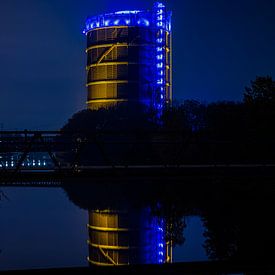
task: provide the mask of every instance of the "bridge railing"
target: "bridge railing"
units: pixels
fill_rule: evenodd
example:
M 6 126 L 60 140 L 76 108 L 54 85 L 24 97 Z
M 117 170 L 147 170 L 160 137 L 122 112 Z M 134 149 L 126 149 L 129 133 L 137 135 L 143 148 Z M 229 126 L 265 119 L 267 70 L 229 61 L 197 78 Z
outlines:
M 177 131 L 107 131 L 83 132 L 39 131 L 2 131 L 0 134 L 0 156 L 5 157 L 11 156 L 16 154 L 17 158 L 13 167 L 6 167 L 0 163 L 3 169 L 13 169 L 16 171 L 29 168 L 22 165 L 30 153 L 36 154 L 41 153 L 47 154 L 52 163 L 52 167 L 56 169 L 69 168 L 74 168 L 80 166 L 125 165 L 123 166 L 136 165 L 172 165 L 195 164 L 236 164 L 240 163 L 245 164 L 251 163 L 270 164 L 275 164 L 275 142 L 271 141 L 267 142 L 257 142 L 242 140 L 235 141 L 229 140 L 220 141 L 207 139 Z

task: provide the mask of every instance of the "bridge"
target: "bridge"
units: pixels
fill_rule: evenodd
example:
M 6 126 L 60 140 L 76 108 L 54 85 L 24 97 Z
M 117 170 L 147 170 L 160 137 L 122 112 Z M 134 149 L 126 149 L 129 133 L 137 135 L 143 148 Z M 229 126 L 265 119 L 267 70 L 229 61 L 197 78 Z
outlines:
M 127 180 L 132 178 L 139 179 L 150 178 L 158 180 L 187 180 L 192 178 L 197 180 L 234 178 L 234 180 L 241 180 L 245 178 L 261 178 L 272 179 L 275 175 L 275 163 L 274 159 L 275 143 L 264 143 L 258 144 L 239 141 L 220 142 L 209 140 L 205 141 L 195 136 L 191 136 L 179 131 L 152 131 L 106 131 L 84 132 L 40 131 L 0 131 L 0 185 L 10 184 L 27 185 L 40 182 L 40 186 L 51 182 L 54 186 L 61 181 L 72 182 L 88 179 L 96 180 L 123 179 Z M 41 165 L 31 166 L 24 165 L 30 153 L 34 154 L 43 153 L 51 160 L 51 164 L 46 166 Z M 7 159 L 13 157 L 13 165 L 7 165 Z

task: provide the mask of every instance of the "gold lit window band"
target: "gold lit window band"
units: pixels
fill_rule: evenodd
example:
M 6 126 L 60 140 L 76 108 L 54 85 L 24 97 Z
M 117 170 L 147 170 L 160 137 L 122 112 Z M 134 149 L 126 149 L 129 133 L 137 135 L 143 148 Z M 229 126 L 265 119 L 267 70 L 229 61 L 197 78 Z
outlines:
M 106 44 L 96 45 L 89 47 L 86 49 L 86 53 L 88 53 L 90 50 L 102 48 L 106 48 L 111 47 L 115 45 L 117 47 L 146 47 L 150 46 L 152 47 L 155 45 L 151 44 L 142 44 L 128 43 L 130 44 L 126 43 L 119 43 L 119 42 L 115 44 L 111 43 L 113 44 Z
M 110 103 L 114 102 L 112 103 L 117 102 L 126 102 L 129 100 L 125 99 L 117 99 L 113 98 L 115 99 L 100 99 L 90 100 L 86 102 L 87 104 L 96 103 Z
M 87 83 L 86 87 L 87 85 L 87 87 L 95 85 L 110 84 L 126 84 L 130 82 L 127 80 L 103 80 L 101 81 L 95 81 Z
M 111 263 L 104 263 L 91 260 L 89 257 L 87 258 L 90 263 L 94 265 L 101 266 L 113 266 L 115 265 Z M 117 266 L 123 266 L 128 265 L 130 264 L 115 264 Z
M 131 62 L 127 62 L 121 61 L 123 62 L 118 61 L 116 62 L 102 62 L 98 64 L 96 63 L 92 64 L 88 66 L 86 66 L 86 69 L 88 72 L 91 68 L 101 66 L 116 65 L 138 65 L 141 63 Z
M 88 228 L 98 231 L 102 231 L 107 232 L 105 231 L 116 232 L 126 232 L 130 230 L 127 228 L 116 228 L 104 227 L 100 227 L 89 225 L 88 224 Z
M 137 249 L 137 247 L 131 246 L 132 247 L 126 246 L 116 246 L 104 245 L 91 243 L 88 239 L 88 244 L 93 247 L 98 248 L 112 250 L 128 250 Z

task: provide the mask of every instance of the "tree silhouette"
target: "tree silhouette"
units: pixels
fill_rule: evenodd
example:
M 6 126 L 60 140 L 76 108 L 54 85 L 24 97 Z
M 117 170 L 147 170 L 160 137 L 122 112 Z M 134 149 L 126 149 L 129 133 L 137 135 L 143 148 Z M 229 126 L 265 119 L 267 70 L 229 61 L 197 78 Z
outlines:
M 249 87 L 245 87 L 244 98 L 244 102 L 247 104 L 270 104 L 274 105 L 275 103 L 275 80 L 274 82 L 271 76 L 266 76 L 262 77 L 258 76 L 254 81 L 251 81 L 251 86 Z

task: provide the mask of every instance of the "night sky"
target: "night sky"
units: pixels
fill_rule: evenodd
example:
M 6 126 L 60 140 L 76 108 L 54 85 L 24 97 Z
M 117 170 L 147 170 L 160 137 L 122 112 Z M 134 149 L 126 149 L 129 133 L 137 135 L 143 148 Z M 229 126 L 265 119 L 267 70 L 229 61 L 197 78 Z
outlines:
M 142 0 L 134 1 L 114 0 L 0 0 L 0 125 L 5 129 L 35 129 L 59 129 L 73 113 L 85 108 L 86 94 L 85 77 L 86 54 L 85 56 L 86 41 L 82 31 L 87 16 L 124 9 L 150 9 L 154 1 Z M 166 5 L 173 11 L 173 41 L 174 99 L 180 100 L 187 99 L 195 99 L 205 102 L 224 100 L 241 101 L 244 88 L 258 75 L 270 75 L 275 79 L 275 0 L 169 0 Z

